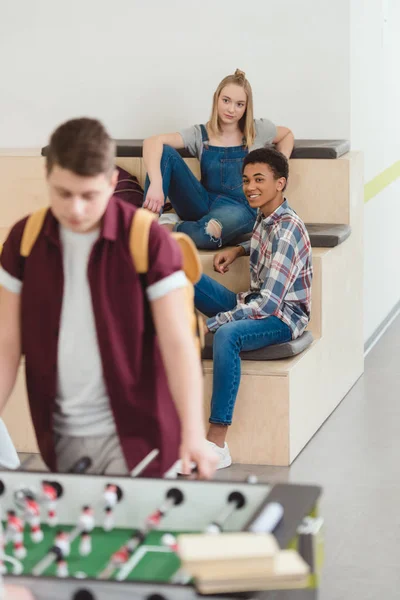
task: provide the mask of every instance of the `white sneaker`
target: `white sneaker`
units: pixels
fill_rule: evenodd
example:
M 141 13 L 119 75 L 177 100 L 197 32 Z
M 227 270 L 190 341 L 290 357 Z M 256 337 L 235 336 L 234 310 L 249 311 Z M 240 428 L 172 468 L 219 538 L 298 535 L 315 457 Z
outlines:
M 181 220 L 177 214 L 175 213 L 164 213 L 159 217 L 158 224 L 161 225 L 175 225 L 181 222 Z
M 218 446 L 214 443 L 206 439 L 206 442 L 213 450 L 218 456 L 219 460 L 216 468 L 217 470 L 229 467 L 232 463 L 230 452 L 226 441 L 223 448 Z M 180 474 L 182 474 L 182 465 L 181 460 L 177 460 L 172 466 L 164 475 L 163 477 L 169 479 L 175 479 Z M 193 461 L 190 466 L 192 470 L 197 466 Z
M 218 455 L 219 461 L 216 468 L 217 470 L 229 467 L 232 463 L 232 459 L 230 453 L 229 448 L 226 442 L 224 443 L 224 447 L 222 448 L 218 446 L 214 443 L 208 440 L 206 440 L 207 443 L 216 453 Z

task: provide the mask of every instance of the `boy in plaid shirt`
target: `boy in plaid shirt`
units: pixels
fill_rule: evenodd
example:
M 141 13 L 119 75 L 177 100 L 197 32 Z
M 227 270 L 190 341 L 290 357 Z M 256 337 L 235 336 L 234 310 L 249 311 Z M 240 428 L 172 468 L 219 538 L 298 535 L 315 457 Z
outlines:
M 288 161 L 284 155 L 274 149 L 262 148 L 249 153 L 243 162 L 243 188 L 250 206 L 259 209 L 251 240 L 232 248 L 221 251 L 214 258 L 214 270 L 223 275 L 238 256 L 250 255 L 250 289 L 237 295 L 209 277 L 204 275 L 196 287 L 196 308 L 209 317 L 206 323 L 206 330 L 215 334 L 213 345 L 214 368 L 210 423 L 207 439 L 219 456 L 218 468 L 228 467 L 231 463 L 231 457 L 225 440 L 228 428 L 231 423 L 241 375 L 240 352 L 254 350 L 270 345 L 286 342 L 300 336 L 306 328 L 310 319 L 311 299 L 312 264 L 311 244 L 305 225 L 288 203 L 284 196 L 288 175 Z

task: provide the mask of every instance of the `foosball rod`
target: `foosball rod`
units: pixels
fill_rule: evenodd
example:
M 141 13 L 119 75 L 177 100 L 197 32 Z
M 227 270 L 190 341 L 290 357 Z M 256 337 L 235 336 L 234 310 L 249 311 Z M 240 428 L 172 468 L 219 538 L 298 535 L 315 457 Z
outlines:
M 148 466 L 159 454 L 159 449 L 153 449 L 143 460 L 138 463 L 130 473 L 130 477 L 134 478 L 139 476 Z
M 184 499 L 182 492 L 179 489 L 173 488 L 167 491 L 165 500 L 160 507 L 156 510 L 154 514 L 158 513 L 160 520 L 164 518 L 174 506 L 176 506 L 182 503 Z M 116 581 L 124 581 L 132 570 L 136 563 L 135 553 L 130 558 L 120 569 L 116 576 Z M 143 529 L 138 531 L 140 538 L 139 545 L 145 537 L 154 527 L 151 523 L 151 515 L 146 520 Z
M 227 503 L 214 521 L 208 524 L 204 530 L 204 533 L 221 533 L 226 523 L 233 514 L 236 511 L 244 507 L 246 503 L 245 497 L 242 493 L 238 491 L 234 491 L 228 496 Z

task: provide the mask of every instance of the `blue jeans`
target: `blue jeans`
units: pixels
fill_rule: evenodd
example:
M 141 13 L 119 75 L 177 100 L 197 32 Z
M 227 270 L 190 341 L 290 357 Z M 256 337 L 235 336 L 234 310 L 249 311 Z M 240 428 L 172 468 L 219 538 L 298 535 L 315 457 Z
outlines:
M 233 413 L 241 377 L 241 365 L 240 352 L 254 350 L 274 344 L 282 343 L 291 340 L 292 336 L 289 326 L 276 317 L 272 316 L 257 320 L 248 319 L 226 323 L 215 332 L 213 343 L 213 391 L 211 405 L 210 423 L 228 425 L 232 423 Z M 195 287 L 195 300 L 196 308 L 209 317 L 215 316 L 217 313 L 232 310 L 237 304 L 236 294 L 226 288 L 208 276 L 204 275 Z
M 187 234 L 194 242 L 198 248 L 213 250 L 230 243 L 236 238 L 252 231 L 255 221 L 256 211 L 250 207 L 242 191 L 240 175 L 240 189 L 237 188 L 237 173 L 235 173 L 235 189 L 228 193 L 223 185 L 230 180 L 229 169 L 238 169 L 240 165 L 232 160 L 222 161 L 218 152 L 204 150 L 201 161 L 202 175 L 206 174 L 208 183 L 213 184 L 213 188 L 221 187 L 221 193 L 217 194 L 209 192 L 206 188 L 195 176 L 176 150 L 168 146 L 164 146 L 161 162 L 161 168 L 164 197 L 168 197 L 174 209 L 182 221 L 176 226 L 176 230 Z M 221 227 L 221 235 L 216 238 L 207 226 L 212 219 Z M 145 186 L 145 198 L 150 182 L 147 176 Z M 226 153 L 236 148 L 219 148 Z M 225 176 L 220 179 L 222 170 Z

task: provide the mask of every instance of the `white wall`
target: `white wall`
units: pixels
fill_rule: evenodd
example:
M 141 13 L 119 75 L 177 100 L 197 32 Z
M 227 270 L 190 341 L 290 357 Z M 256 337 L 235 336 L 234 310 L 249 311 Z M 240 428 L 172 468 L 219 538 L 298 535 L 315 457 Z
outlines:
M 400 52 L 400 0 L 352 0 L 351 13 L 351 136 L 352 146 L 365 151 L 365 181 L 369 181 L 400 158 L 399 144 L 400 134 L 400 79 L 399 74 Z M 369 338 L 400 299 L 399 238 L 400 208 L 400 180 L 397 180 L 365 205 L 364 311 L 365 339 Z
M 348 0 L 233 0 L 226 2 L 219 0 L 113 0 L 0 0 L 0 147 L 35 147 L 43 145 L 52 129 L 63 119 L 85 114 L 104 119 L 114 137 L 142 137 L 161 131 L 172 131 L 208 119 L 212 94 L 220 79 L 238 67 L 246 71 L 254 89 L 256 115 L 269 117 L 278 123 L 292 127 L 297 137 L 348 137 L 350 132 L 349 79 L 349 33 Z
M 208 118 L 214 89 L 221 78 L 238 67 L 246 71 L 254 90 L 256 115 L 269 117 L 279 124 L 289 125 L 298 137 L 351 137 L 352 147 L 365 152 L 365 180 L 368 181 L 399 158 L 398 143 L 400 136 L 400 78 L 397 73 L 400 59 L 400 0 L 232 0 L 228 3 L 218 0 L 113 0 L 0 0 L 0 147 L 37 147 L 46 143 L 48 135 L 59 122 L 73 116 L 87 114 L 103 119 L 114 137 L 143 137 L 161 131 L 173 131 Z M 365 206 L 365 339 L 369 337 L 400 298 L 400 279 L 397 266 L 400 182 L 395 182 Z

